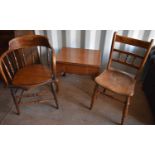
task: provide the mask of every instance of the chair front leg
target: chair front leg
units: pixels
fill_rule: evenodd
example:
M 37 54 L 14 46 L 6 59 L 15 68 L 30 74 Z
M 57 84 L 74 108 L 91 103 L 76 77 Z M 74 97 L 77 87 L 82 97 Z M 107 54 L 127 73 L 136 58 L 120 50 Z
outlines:
M 129 96 L 128 96 L 126 101 L 124 107 L 122 115 L 121 125 L 123 125 L 126 117 L 127 117 L 129 107 L 130 103 L 130 101 L 131 97 Z
M 58 79 L 55 83 L 56 89 L 57 94 L 59 91 L 59 86 Z
M 53 83 L 51 83 L 51 88 L 55 102 L 57 110 L 58 108 L 59 110 L 59 107 L 57 99 L 56 93 L 54 89 Z
M 94 102 L 95 101 L 98 90 L 98 84 L 96 84 L 94 90 L 91 100 L 91 104 L 89 108 L 91 110 L 93 108 Z
M 55 77 L 53 74 L 52 78 L 53 82 L 55 85 L 56 89 L 56 93 L 60 92 L 59 91 L 59 80 L 56 78 Z

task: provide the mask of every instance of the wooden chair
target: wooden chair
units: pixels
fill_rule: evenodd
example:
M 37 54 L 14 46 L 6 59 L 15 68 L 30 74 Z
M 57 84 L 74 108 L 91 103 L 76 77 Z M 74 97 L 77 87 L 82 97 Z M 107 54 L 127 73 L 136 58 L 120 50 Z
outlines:
M 54 86 L 55 83 L 57 87 L 56 70 L 56 61 L 55 52 L 54 50 L 49 43 L 48 39 L 44 36 L 38 35 L 26 35 L 24 36 L 19 37 L 12 39 L 9 43 L 9 50 L 4 53 L 0 58 L 0 70 L 5 83 L 10 89 L 16 108 L 17 112 L 17 114 L 20 114 L 19 104 L 21 103 L 21 100 L 25 91 L 45 85 L 50 85 L 51 90 L 53 94 L 57 110 L 58 108 L 57 98 Z M 39 54 L 37 48 L 42 47 L 46 47 L 47 51 L 47 61 L 48 61 L 47 65 L 44 65 L 40 63 Z M 19 94 L 19 90 L 21 93 L 18 97 L 17 95 L 17 91 Z M 33 96 L 37 96 L 37 94 L 33 94 L 31 97 Z M 40 101 L 37 102 L 41 102 L 41 99 Z M 51 60 L 51 65 L 50 63 Z
M 134 90 L 136 82 L 137 76 L 140 71 L 143 67 L 146 61 L 150 51 L 153 41 L 148 42 L 127 37 L 123 36 L 117 35 L 116 31 L 113 36 L 109 60 L 107 68 L 105 71 L 95 78 L 96 85 L 92 96 L 90 108 L 91 110 L 93 107 L 94 101 L 96 97 L 96 96 L 101 89 L 103 89 L 104 94 L 106 89 L 118 94 L 126 96 L 126 99 L 122 115 L 121 124 L 123 124 L 125 119 L 127 115 L 131 97 L 134 95 Z M 117 48 L 115 48 L 116 43 L 117 44 L 119 43 L 123 44 L 127 46 L 132 45 L 132 46 L 140 48 L 144 50 L 145 48 L 145 53 L 143 57 L 142 55 L 142 51 L 138 51 L 141 53 L 137 54 L 132 52 L 121 50 Z M 119 70 L 121 69 L 116 69 L 116 67 L 112 67 L 112 62 L 119 63 L 123 65 L 127 65 L 127 66 L 135 69 L 136 73 L 132 74 L 127 71 Z M 141 62 L 137 65 L 136 61 L 140 61 Z

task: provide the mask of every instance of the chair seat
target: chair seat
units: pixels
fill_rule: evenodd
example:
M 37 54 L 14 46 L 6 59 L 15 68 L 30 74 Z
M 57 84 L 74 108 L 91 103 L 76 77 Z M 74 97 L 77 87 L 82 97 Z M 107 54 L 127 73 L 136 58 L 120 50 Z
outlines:
M 30 65 L 23 68 L 18 71 L 17 72 L 14 77 L 12 83 L 13 86 L 20 87 L 27 89 L 32 87 L 35 86 L 44 84 L 52 81 L 52 73 L 49 68 L 43 65 L 39 64 L 33 64 L 35 65 Z
M 133 96 L 134 94 L 134 89 L 136 80 L 132 77 L 130 75 L 126 74 L 123 72 L 122 72 L 115 70 L 105 70 L 104 72 L 97 77 L 95 79 L 96 83 L 101 86 L 114 92 L 122 95 Z

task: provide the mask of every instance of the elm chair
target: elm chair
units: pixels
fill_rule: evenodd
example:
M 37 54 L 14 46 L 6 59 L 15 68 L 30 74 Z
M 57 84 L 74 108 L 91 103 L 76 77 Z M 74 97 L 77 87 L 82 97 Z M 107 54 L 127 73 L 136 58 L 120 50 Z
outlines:
M 119 35 L 115 32 L 113 36 L 113 38 L 111 48 L 108 65 L 107 64 L 107 69 L 105 69 L 105 71 L 95 78 L 95 81 L 96 85 L 92 96 L 90 108 L 91 110 L 93 107 L 94 101 L 96 98 L 98 93 L 101 92 L 104 94 L 106 89 L 118 94 L 122 95 L 126 97 L 126 101 L 125 101 L 123 110 L 122 115 L 121 124 L 124 124 L 125 119 L 127 115 L 131 97 L 134 95 L 134 90 L 136 82 L 137 76 L 138 76 L 146 61 L 150 51 L 153 41 L 153 39 L 149 42 L 144 41 Z M 119 42 L 120 46 L 119 47 L 123 47 L 120 45 L 122 45 L 125 47 L 132 45 L 133 49 L 140 49 L 142 50 L 137 53 L 132 51 L 132 52 L 121 50 L 118 48 L 118 44 Z M 130 67 L 135 69 L 135 73 L 133 74 L 129 73 L 126 69 L 125 71 L 119 68 L 117 67 L 116 69 L 116 63 L 119 63 L 120 68 L 120 64 L 124 66 L 125 65 L 127 65 L 130 69 Z M 115 46 L 117 45 L 117 49 Z M 115 61 L 115 66 L 114 64 Z
M 10 89 L 12 97 L 16 107 L 17 113 L 18 114 L 20 114 L 20 111 L 19 106 L 21 102 L 22 97 L 24 97 L 23 93 L 31 89 L 35 89 L 39 87 L 41 87 L 45 85 L 50 86 L 51 91 L 54 97 L 54 98 L 57 110 L 58 108 L 57 98 L 56 96 L 55 87 L 57 86 L 56 69 L 56 58 L 54 49 L 51 46 L 48 40 L 45 36 L 37 35 L 27 35 L 19 37 L 12 39 L 9 43 L 9 50 L 4 53 L 0 58 L 0 68 L 3 79 L 5 83 Z M 38 51 L 39 47 L 45 47 L 47 52 L 47 59 L 48 63 L 46 65 L 41 63 L 40 59 L 40 55 Z M 31 93 L 32 95 L 26 97 L 34 97 L 39 96 L 39 93 L 33 94 Z M 37 100 L 37 102 L 42 102 L 43 100 L 39 99 L 41 100 Z M 19 95 L 20 94 L 21 95 L 17 96 L 17 91 Z M 45 92 L 44 95 L 48 96 Z

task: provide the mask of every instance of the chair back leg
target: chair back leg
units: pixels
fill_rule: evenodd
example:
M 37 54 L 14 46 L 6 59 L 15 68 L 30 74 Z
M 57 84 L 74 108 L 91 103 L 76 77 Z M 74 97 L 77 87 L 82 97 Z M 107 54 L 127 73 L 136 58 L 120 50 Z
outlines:
M 22 90 L 19 98 L 18 101 L 17 101 L 14 90 L 12 89 L 14 88 L 10 88 L 11 93 L 15 106 L 16 106 L 17 114 L 18 116 L 20 113 L 19 104 L 20 104 L 24 91 L 25 90 Z
M 54 100 L 55 100 L 56 108 L 59 109 L 59 107 L 57 99 L 56 93 L 54 89 L 53 83 L 51 83 L 51 90 L 53 94 Z M 57 86 L 57 88 L 58 88 L 58 87 Z
M 91 101 L 91 104 L 89 108 L 91 110 L 93 108 L 94 102 L 97 96 L 98 88 L 98 84 L 96 84 L 94 90 Z

